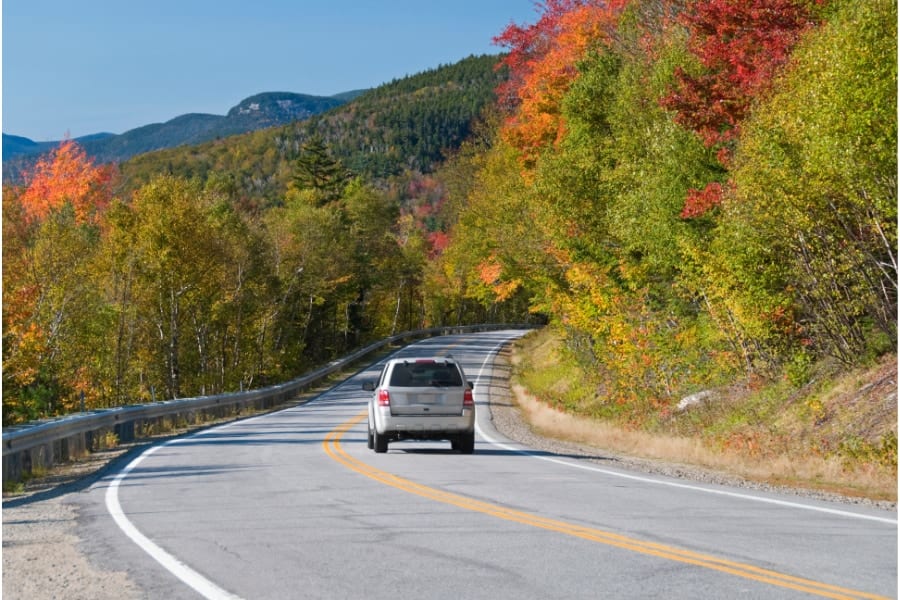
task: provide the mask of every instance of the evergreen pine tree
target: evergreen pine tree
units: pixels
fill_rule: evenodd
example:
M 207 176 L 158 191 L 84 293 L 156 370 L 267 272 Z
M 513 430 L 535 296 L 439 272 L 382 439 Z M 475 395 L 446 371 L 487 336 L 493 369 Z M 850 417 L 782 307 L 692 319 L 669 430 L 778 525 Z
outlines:
M 319 192 L 320 204 L 323 205 L 338 199 L 341 195 L 350 175 L 341 162 L 330 155 L 322 137 L 315 135 L 302 145 L 300 155 L 296 162 L 296 169 L 293 179 L 294 186 L 300 189 L 312 189 Z

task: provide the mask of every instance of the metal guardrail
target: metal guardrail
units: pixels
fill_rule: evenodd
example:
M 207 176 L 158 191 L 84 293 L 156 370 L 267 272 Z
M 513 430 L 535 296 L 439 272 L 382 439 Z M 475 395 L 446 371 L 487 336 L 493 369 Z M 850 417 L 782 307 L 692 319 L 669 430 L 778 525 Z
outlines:
M 92 411 L 5 428 L 2 432 L 3 454 L 3 481 L 16 481 L 31 473 L 36 466 L 47 467 L 91 450 L 95 436 L 114 431 L 120 441 L 129 441 L 135 437 L 135 424 L 180 415 L 232 410 L 239 411 L 247 407 L 270 408 L 289 400 L 308 387 L 367 355 L 399 341 L 460 333 L 509 329 L 534 328 L 534 324 L 503 324 L 432 328 L 401 333 L 372 344 L 310 373 L 286 383 L 248 391 L 173 400 Z

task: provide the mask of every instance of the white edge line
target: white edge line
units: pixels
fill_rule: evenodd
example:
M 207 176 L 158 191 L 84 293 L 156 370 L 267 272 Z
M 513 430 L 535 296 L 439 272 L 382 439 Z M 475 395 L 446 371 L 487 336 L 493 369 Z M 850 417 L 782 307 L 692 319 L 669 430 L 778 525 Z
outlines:
M 210 600 L 240 600 L 240 597 L 230 593 L 219 587 L 177 559 L 141 533 L 125 515 L 118 498 L 118 490 L 122 481 L 146 458 L 164 446 L 179 442 L 179 440 L 172 440 L 163 444 L 149 448 L 131 462 L 115 477 L 106 492 L 105 499 L 107 509 L 120 529 L 136 544 L 162 566 L 180 580 L 206 598 Z
M 873 521 L 897 525 L 899 520 L 876 516 L 782 500 L 710 488 L 629 474 L 567 461 L 556 458 L 540 455 L 500 442 L 484 432 L 476 421 L 476 430 L 481 437 L 490 444 L 514 453 L 570 467 L 635 481 L 677 488 L 781 506 L 836 515 L 844 517 Z M 480 380 L 487 365 L 500 347 L 510 340 L 505 340 L 492 349 L 483 363 L 475 381 Z

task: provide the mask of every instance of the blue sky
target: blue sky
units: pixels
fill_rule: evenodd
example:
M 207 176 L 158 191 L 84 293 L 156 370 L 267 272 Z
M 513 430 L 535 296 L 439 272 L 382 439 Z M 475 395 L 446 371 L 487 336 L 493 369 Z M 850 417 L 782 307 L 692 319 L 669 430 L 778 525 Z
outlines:
M 534 0 L 456 0 L 449 2 L 398 1 L 286 0 L 2 0 L 2 132 L 47 141 L 101 132 L 120 133 L 146 124 L 162 122 L 189 112 L 224 114 L 244 98 L 261 92 L 280 91 L 325 95 L 374 86 L 474 55 L 502 51 L 490 41 L 512 22 L 521 25 L 534 23 L 540 16 Z

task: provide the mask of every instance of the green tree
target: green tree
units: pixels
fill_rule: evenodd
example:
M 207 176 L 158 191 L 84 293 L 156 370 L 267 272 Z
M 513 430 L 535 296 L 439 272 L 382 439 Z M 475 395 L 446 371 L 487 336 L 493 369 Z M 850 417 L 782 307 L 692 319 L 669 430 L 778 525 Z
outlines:
M 767 332 L 764 338 L 780 354 L 811 351 L 849 363 L 896 346 L 897 276 L 897 156 L 896 135 L 897 52 L 896 3 L 891 0 L 862 3 L 835 1 L 830 21 L 798 48 L 775 93 L 755 110 L 739 146 L 733 178 L 734 198 L 727 211 L 718 251 L 738 292 L 747 326 Z
M 348 238 L 353 245 L 346 250 L 353 259 L 354 278 L 358 293 L 356 298 L 348 308 L 348 326 L 350 338 L 358 342 L 377 333 L 382 335 L 388 332 L 386 320 L 396 297 L 402 297 L 403 293 L 416 290 L 422 267 L 407 259 L 396 234 L 396 228 L 400 214 L 399 205 L 386 194 L 356 179 L 347 187 L 342 201 L 346 216 L 348 229 Z
M 260 235 L 255 233 L 222 197 L 194 182 L 163 176 L 140 188 L 131 206 L 117 209 L 115 243 L 130 242 L 126 249 L 111 250 L 119 320 L 116 336 L 122 361 L 131 360 L 131 386 L 141 398 L 153 395 L 175 397 L 232 390 L 251 384 L 266 360 L 259 360 L 261 314 L 268 301 L 270 275 L 264 263 L 269 252 Z
M 273 360 L 282 372 L 295 373 L 319 360 L 332 358 L 342 348 L 345 314 L 340 308 L 356 298 L 353 259 L 345 214 L 338 202 L 320 206 L 313 202 L 315 191 L 289 192 L 283 207 L 271 210 L 265 216 L 266 229 L 273 246 L 274 270 L 278 288 L 268 319 L 268 335 Z
M 441 291 L 430 299 L 432 320 L 442 323 L 460 323 L 471 319 L 484 320 L 524 319 L 527 314 L 530 295 L 545 286 L 547 278 L 553 276 L 552 268 L 543 251 L 545 219 L 529 201 L 528 188 L 521 175 L 516 150 L 498 139 L 492 147 L 483 151 L 478 150 L 464 160 L 474 162 L 478 170 L 471 187 L 460 190 L 468 195 L 463 199 L 451 200 L 452 204 L 464 206 L 450 232 L 450 243 L 431 270 L 429 289 Z
M 315 190 L 317 203 L 323 204 L 336 200 L 341 196 L 344 187 L 349 179 L 349 174 L 340 161 L 331 156 L 322 138 L 316 135 L 304 143 L 295 164 L 295 172 L 293 178 L 293 185 L 300 190 L 306 189 Z

